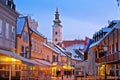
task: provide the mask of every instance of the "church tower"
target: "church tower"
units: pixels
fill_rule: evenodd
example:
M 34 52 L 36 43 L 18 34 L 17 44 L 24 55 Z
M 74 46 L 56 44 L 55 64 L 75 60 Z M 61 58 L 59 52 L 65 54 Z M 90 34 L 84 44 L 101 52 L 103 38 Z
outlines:
M 54 21 L 53 19 L 54 24 L 52 28 L 53 29 L 52 32 L 53 30 L 52 36 L 52 40 L 54 44 L 56 44 L 62 41 L 62 25 L 60 24 L 61 22 L 59 18 L 59 15 L 58 8 L 56 8 L 55 19 Z

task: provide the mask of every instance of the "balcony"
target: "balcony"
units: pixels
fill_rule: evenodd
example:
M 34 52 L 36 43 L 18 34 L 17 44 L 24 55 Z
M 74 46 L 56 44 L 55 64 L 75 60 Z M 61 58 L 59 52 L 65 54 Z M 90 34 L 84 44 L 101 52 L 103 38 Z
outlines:
M 120 61 L 120 52 L 119 51 L 117 52 L 106 56 L 106 62 L 109 63 L 116 63 Z M 96 60 L 97 63 L 103 63 L 105 61 L 104 58 L 105 56 L 98 58 Z

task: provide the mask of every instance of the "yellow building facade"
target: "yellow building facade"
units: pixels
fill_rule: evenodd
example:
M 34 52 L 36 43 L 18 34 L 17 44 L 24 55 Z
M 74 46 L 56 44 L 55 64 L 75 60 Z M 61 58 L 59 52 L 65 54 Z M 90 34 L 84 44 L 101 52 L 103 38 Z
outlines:
M 30 49 L 31 51 L 30 44 L 30 34 L 28 22 L 28 17 L 18 17 L 17 22 L 17 33 L 16 37 L 17 41 L 16 44 L 17 42 L 16 47 L 16 53 L 22 57 L 25 57 L 23 58 L 27 61 L 22 61 L 21 65 L 20 63 L 21 67 L 20 66 L 21 70 L 20 73 L 19 71 L 20 77 L 21 80 L 30 79 L 30 80 L 35 79 L 37 80 L 38 78 L 38 70 L 39 72 L 38 68 L 38 64 L 31 63 L 33 62 L 37 63 L 34 61 L 30 60 L 31 56 L 31 52 Z

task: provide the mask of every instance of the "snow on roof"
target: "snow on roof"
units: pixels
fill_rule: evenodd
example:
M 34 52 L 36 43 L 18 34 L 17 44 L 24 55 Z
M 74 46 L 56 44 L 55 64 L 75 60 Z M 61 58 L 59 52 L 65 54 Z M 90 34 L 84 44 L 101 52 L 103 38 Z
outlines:
M 47 38 L 37 30 L 31 27 L 29 27 L 31 30 L 40 36 L 44 38 Z
M 18 17 L 17 20 L 17 34 L 21 34 L 26 21 L 26 18 L 24 17 Z
M 111 28 L 111 30 L 109 30 L 109 32 L 105 34 L 105 36 L 98 41 L 94 43 L 91 44 L 90 47 L 91 48 L 97 45 L 99 45 L 99 43 L 105 39 L 114 29 L 119 27 L 120 29 L 120 20 L 116 20 L 117 22 L 119 21 L 119 23 L 118 23 Z M 114 20 L 114 21 L 115 21 L 115 20 Z
M 62 56 L 66 56 L 65 53 L 62 52 L 66 52 L 61 48 L 58 49 L 56 46 L 55 48 Z M 61 50 L 60 50 L 61 49 Z M 62 51 L 61 50 L 62 50 Z
M 81 60 L 82 60 L 82 57 L 77 57 L 75 56 L 79 56 L 75 50 L 77 50 L 78 51 L 80 55 L 84 55 L 84 53 L 78 49 L 83 49 L 84 48 L 84 44 L 83 43 L 81 44 L 77 44 L 70 46 L 66 48 L 66 51 L 70 52 L 72 55 L 72 59 Z
M 110 28 L 108 28 L 106 27 L 101 30 L 104 32 L 108 32 L 112 29 Z
M 84 49 L 84 43 L 80 43 L 82 44 L 76 44 L 66 47 L 67 50 L 67 48 L 76 49 Z
M 120 20 L 112 20 L 113 23 L 119 23 L 120 21 Z
M 59 46 L 54 44 L 55 45 L 55 49 L 60 52 L 61 55 L 64 56 L 68 56 L 71 57 L 65 52 L 67 51 L 63 49 Z
M 57 50 L 51 47 L 45 43 L 44 42 L 44 46 L 45 46 L 57 53 L 59 53 Z
M 76 50 L 72 49 L 68 48 L 70 49 L 65 50 L 71 53 L 72 60 L 73 59 L 78 60 L 82 60 L 82 58 L 77 56 L 79 55 L 74 51 Z
M 101 34 L 103 32 L 108 32 L 112 29 L 110 28 L 104 27 L 106 28 L 103 28 L 99 31 L 92 35 L 95 36 Z
M 117 24 L 113 25 L 111 24 L 116 23 L 118 24 L 120 21 L 120 20 L 112 20 L 108 26 L 109 27 L 105 27 L 100 30 L 94 34 L 92 35 L 94 36 L 98 35 L 103 32 L 109 32 L 112 28 L 113 27 Z

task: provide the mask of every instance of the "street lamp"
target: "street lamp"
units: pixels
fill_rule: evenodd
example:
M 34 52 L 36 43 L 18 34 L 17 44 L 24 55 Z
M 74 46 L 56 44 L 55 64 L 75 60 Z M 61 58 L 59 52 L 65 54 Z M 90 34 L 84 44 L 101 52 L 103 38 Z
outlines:
M 104 56 L 105 64 L 105 69 L 104 67 L 105 71 L 105 75 L 104 76 L 105 80 L 107 80 L 106 67 L 106 54 L 108 50 L 108 48 L 107 44 L 104 44 L 104 50 L 105 58 Z

